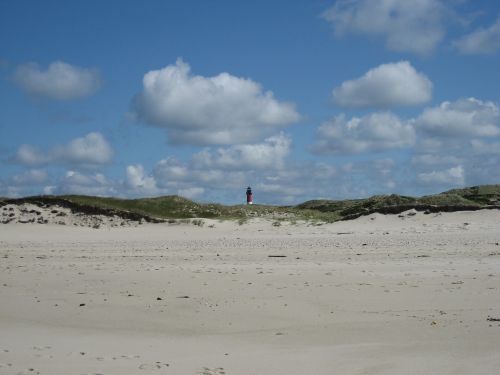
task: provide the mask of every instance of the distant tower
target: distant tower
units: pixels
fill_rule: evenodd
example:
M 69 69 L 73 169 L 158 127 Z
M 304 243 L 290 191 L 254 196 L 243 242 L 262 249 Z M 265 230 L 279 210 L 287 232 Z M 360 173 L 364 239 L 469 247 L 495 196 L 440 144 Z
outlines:
M 253 204 L 253 197 L 251 187 L 249 186 L 246 191 L 247 203 L 247 205 L 249 205 Z

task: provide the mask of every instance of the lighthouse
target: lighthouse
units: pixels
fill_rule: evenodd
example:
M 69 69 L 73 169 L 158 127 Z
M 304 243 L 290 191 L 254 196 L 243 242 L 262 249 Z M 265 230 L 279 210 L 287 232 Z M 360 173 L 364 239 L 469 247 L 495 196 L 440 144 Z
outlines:
M 246 191 L 247 205 L 249 205 L 253 204 L 253 197 L 251 187 L 249 186 Z

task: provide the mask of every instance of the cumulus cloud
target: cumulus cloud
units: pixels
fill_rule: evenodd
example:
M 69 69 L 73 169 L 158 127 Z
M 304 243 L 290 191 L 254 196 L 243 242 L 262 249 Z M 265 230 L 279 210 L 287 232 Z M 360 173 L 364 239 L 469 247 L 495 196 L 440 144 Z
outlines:
M 454 46 L 463 54 L 492 54 L 500 50 L 500 16 L 493 25 L 488 28 L 480 28 L 462 37 L 454 42 Z
M 486 102 L 473 98 L 461 99 L 454 102 L 443 102 L 440 106 L 425 109 L 423 113 L 416 119 L 416 128 L 433 136 L 442 137 L 492 137 L 500 135 L 500 110 L 497 105 L 492 102 Z
M 249 79 L 237 77 L 224 73 L 211 77 L 198 76 L 191 74 L 189 65 L 178 58 L 176 65 L 170 65 L 162 69 L 148 72 L 143 79 L 143 90 L 133 99 L 131 114 L 138 121 L 167 129 L 170 142 L 204 145 L 244 143 L 254 141 L 274 131 L 279 127 L 299 121 L 299 116 L 293 104 L 277 101 L 271 91 L 264 91 L 259 84 Z
M 463 186 L 465 182 L 465 172 L 463 167 L 460 165 L 444 170 L 433 171 L 428 173 L 422 173 L 418 174 L 418 179 L 420 183 L 427 184 L 437 185 L 458 186 Z
M 113 155 L 113 151 L 110 145 L 104 137 L 100 133 L 92 132 L 83 137 L 74 139 L 67 145 L 55 149 L 55 154 L 58 159 L 62 159 L 71 164 L 105 164 L 110 162 Z
M 126 172 L 125 187 L 129 195 L 137 196 L 175 194 L 191 199 L 196 198 L 203 194 L 206 189 L 200 185 L 209 186 L 218 186 L 218 189 L 231 188 L 232 185 L 227 180 L 233 173 L 216 170 L 197 169 L 190 162 L 186 163 L 172 157 L 160 160 L 154 167 L 152 173 L 147 174 L 142 165 L 132 165 L 127 167 Z
M 218 189 L 229 189 L 247 184 L 247 178 L 251 172 L 244 172 L 240 170 L 225 170 L 215 166 L 208 167 L 201 165 L 193 159 L 188 162 L 184 162 L 172 157 L 160 160 L 153 169 L 153 175 L 159 188 L 178 189 L 182 189 L 193 185 L 197 186 L 203 186 Z
M 207 148 L 197 153 L 193 154 L 189 160 L 183 161 L 173 157 L 168 157 L 157 162 L 148 174 L 141 165 L 131 165 L 127 167 L 124 185 L 129 195 L 177 194 L 190 198 L 200 198 L 218 200 L 216 195 L 221 194 L 225 195 L 244 194 L 238 191 L 250 183 L 261 191 L 261 199 L 266 196 L 279 195 L 274 189 L 279 186 L 282 190 L 282 194 L 294 192 L 298 194 L 299 188 L 286 187 L 280 183 L 281 178 L 286 176 L 299 179 L 300 173 L 294 168 L 290 168 L 287 159 L 291 146 L 290 136 L 280 133 L 266 139 L 261 143 L 245 144 L 214 148 Z M 332 176 L 332 169 L 325 165 L 318 172 L 317 181 Z
M 47 164 L 51 158 L 47 155 L 39 150 L 35 147 L 30 145 L 25 144 L 20 146 L 17 152 L 15 157 L 15 161 L 19 162 L 21 164 L 28 166 L 34 166 Z
M 155 167 L 153 172 L 154 176 L 160 187 L 166 187 L 174 182 L 176 183 L 180 181 L 187 181 L 191 179 L 192 175 L 190 171 L 186 165 L 180 161 L 172 157 L 160 160 Z
M 367 107 L 386 108 L 394 106 L 410 106 L 422 104 L 430 100 L 432 95 L 432 83 L 424 74 L 417 72 L 407 60 L 395 63 L 383 64 L 370 70 L 361 77 L 357 79 L 343 82 L 341 86 L 334 89 L 333 94 L 334 102 L 338 105 L 344 107 L 353 107 L 358 108 Z
M 85 174 L 77 171 L 69 170 L 65 174 L 58 182 L 56 186 L 47 186 L 47 190 L 52 194 L 81 194 L 99 196 L 109 196 L 116 195 L 117 191 L 115 187 L 116 184 L 101 173 L 89 174 Z
M 14 160 L 19 163 L 30 167 L 51 164 L 61 164 L 85 166 L 91 167 L 108 163 L 111 161 L 113 154 L 113 149 L 104 137 L 99 132 L 92 132 L 83 137 L 76 138 L 65 145 L 58 145 L 46 151 L 40 150 L 34 146 L 30 145 L 21 145 L 16 154 Z
M 97 70 L 84 68 L 68 64 L 61 61 L 57 61 L 50 64 L 46 70 L 41 69 L 39 65 L 35 63 L 29 63 L 18 66 L 15 72 L 14 77 L 15 82 L 29 95 L 56 100 L 68 100 L 81 98 L 89 96 L 95 93 L 99 88 L 101 84 L 101 79 Z
M 140 194 L 147 195 L 156 194 L 161 191 L 157 188 L 155 179 L 151 176 L 147 176 L 142 165 L 137 164 L 127 166 L 126 171 L 126 178 L 125 183 L 126 187 L 133 191 L 137 194 L 142 193 Z
M 443 39 L 445 35 L 444 21 L 451 12 L 442 0 L 425 0 L 411 1 L 389 0 L 340 0 L 322 14 L 323 18 L 332 23 L 335 33 L 339 37 L 348 34 L 355 34 L 381 37 L 385 39 L 387 48 L 397 51 L 411 52 L 421 55 L 430 54 Z
M 196 165 L 202 167 L 215 167 L 225 169 L 271 169 L 283 167 L 285 159 L 290 152 L 291 144 L 291 139 L 282 133 L 268 138 L 262 143 L 252 144 L 235 145 L 225 148 L 219 148 L 214 152 L 207 149 L 195 154 L 193 158 Z
M 318 140 L 314 148 L 317 153 L 330 154 L 341 154 L 339 153 L 351 154 L 374 151 L 381 151 L 389 149 L 409 147 L 413 145 L 415 140 L 415 133 L 411 124 L 402 122 L 398 117 L 389 112 L 372 113 L 361 118 L 355 117 L 348 120 L 344 115 L 338 116 L 331 120 L 324 123 L 318 128 L 317 135 Z
M 426 187 L 429 192 L 435 192 L 438 188 L 489 183 L 496 183 L 500 177 L 499 173 L 500 157 L 500 110 L 496 104 L 472 98 L 458 100 L 454 102 L 445 102 L 438 106 L 425 109 L 421 115 L 414 121 L 418 140 L 413 150 L 415 154 L 411 160 L 417 182 Z

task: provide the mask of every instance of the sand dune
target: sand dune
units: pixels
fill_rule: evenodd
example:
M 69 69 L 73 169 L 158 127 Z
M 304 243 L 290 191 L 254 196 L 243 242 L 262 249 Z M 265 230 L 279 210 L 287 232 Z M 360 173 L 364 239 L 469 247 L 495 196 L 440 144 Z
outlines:
M 252 220 L 245 224 L 205 220 L 204 227 L 191 225 L 145 224 L 137 227 L 103 226 L 99 230 L 72 225 L 0 224 L 0 374 L 239 374 L 496 374 L 500 366 L 500 282 L 500 210 L 423 215 L 415 212 L 385 216 L 376 214 L 351 221 L 320 225 L 306 222 L 273 226 L 271 220 Z
M 0 224 L 51 224 L 66 225 L 86 227 L 91 227 L 95 229 L 103 227 L 136 226 L 143 222 L 140 220 L 132 220 L 123 218 L 116 215 L 90 215 L 79 212 L 72 212 L 69 208 L 53 205 L 44 206 L 27 203 L 21 204 L 6 204 L 0 208 Z

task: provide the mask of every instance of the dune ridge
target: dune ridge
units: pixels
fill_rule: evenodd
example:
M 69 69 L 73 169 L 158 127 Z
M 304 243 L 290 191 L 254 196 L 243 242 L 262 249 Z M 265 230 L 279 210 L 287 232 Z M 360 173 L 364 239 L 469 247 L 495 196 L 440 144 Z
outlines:
M 281 221 L 309 220 L 313 221 L 332 222 L 343 220 L 350 220 L 375 213 L 390 214 L 398 214 L 412 209 L 426 213 L 466 211 L 474 211 L 486 209 L 500 209 L 500 185 L 485 185 L 459 189 L 455 189 L 438 194 L 416 198 L 394 194 L 373 196 L 365 199 L 343 200 L 311 200 L 295 206 L 255 205 L 227 205 L 195 202 L 179 196 L 168 196 L 152 198 L 130 199 L 122 199 L 110 197 L 76 196 L 38 196 L 12 199 L 0 198 L 0 223 L 37 223 L 42 224 L 51 223 L 98 226 L 102 224 L 106 226 L 125 225 L 147 222 L 152 223 L 160 223 L 166 220 L 198 218 L 229 219 L 244 221 L 253 218 L 259 217 Z M 75 217 L 71 220 L 55 219 L 49 212 L 55 210 Z M 89 220 L 82 220 L 85 216 Z

